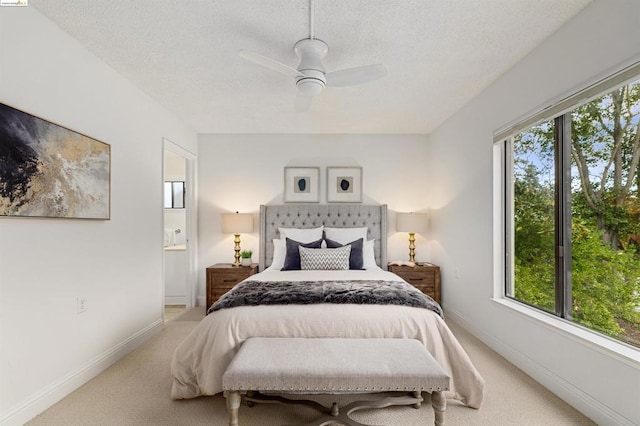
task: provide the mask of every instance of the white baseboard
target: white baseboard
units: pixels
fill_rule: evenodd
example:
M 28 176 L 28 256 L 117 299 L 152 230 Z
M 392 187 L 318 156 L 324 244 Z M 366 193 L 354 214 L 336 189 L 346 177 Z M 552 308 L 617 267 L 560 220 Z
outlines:
M 163 320 L 159 319 L 122 342 L 96 357 L 85 364 L 26 400 L 21 404 L 4 415 L 0 420 L 0 426 L 18 426 L 24 424 L 74 391 L 105 370 L 119 360 L 140 346 L 164 328 Z
M 185 296 L 165 296 L 165 305 L 187 305 L 187 297 Z
M 205 306 L 206 302 L 206 297 L 204 296 L 198 296 L 197 299 L 197 306 Z
M 547 389 L 598 424 L 604 424 L 634 426 L 632 421 L 570 383 L 519 351 L 510 346 L 503 341 L 475 327 L 471 321 L 467 321 L 464 316 L 447 308 L 446 315 L 458 324 L 528 375 Z

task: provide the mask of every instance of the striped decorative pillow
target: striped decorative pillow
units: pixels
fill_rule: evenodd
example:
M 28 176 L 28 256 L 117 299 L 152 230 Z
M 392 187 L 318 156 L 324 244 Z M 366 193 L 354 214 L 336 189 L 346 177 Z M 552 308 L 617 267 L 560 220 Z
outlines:
M 301 270 L 349 270 L 351 246 L 347 245 L 339 248 L 313 249 L 299 246 L 301 265 Z

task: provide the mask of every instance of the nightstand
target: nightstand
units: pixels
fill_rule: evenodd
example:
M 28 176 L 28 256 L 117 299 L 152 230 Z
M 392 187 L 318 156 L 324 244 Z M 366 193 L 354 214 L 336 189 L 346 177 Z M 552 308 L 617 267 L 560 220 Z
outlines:
M 389 265 L 388 268 L 389 271 L 398 275 L 403 279 L 417 288 L 432 298 L 439 303 L 441 302 L 441 294 L 440 267 L 435 265 L 415 266 L 416 267 L 393 265 Z
M 254 263 L 250 266 L 233 266 L 228 263 L 218 263 L 206 268 L 206 307 L 207 309 L 224 294 L 232 288 L 238 283 L 248 277 L 258 272 L 258 264 Z

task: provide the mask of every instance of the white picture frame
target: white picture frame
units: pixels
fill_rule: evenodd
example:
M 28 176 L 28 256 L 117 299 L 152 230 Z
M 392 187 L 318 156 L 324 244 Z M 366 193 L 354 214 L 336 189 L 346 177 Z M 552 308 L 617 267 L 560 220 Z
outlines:
M 362 167 L 327 167 L 327 179 L 326 183 L 327 191 L 327 202 L 332 203 L 358 203 L 362 202 Z
M 318 203 L 320 200 L 320 167 L 285 167 L 284 172 L 284 203 Z

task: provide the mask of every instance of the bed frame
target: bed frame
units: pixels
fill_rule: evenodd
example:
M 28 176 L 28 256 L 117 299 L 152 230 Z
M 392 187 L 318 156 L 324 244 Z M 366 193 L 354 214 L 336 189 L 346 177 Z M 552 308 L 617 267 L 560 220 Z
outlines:
M 293 228 L 314 228 L 323 225 L 329 227 L 343 228 L 356 227 L 368 227 L 367 240 L 374 239 L 374 251 L 376 262 L 382 269 L 387 270 L 387 205 L 364 205 L 350 204 L 330 205 L 308 204 L 287 204 L 283 205 L 260 205 L 259 267 L 261 271 L 271 265 L 273 257 L 273 247 L 272 240 L 280 237 L 278 227 Z

